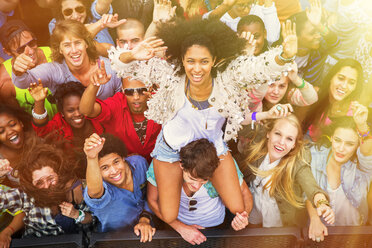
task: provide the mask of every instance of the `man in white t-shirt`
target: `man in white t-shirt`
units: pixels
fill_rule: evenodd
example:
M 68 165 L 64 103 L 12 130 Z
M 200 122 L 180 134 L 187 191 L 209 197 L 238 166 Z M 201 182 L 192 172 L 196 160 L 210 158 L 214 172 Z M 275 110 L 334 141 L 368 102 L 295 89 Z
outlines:
M 255 4 L 253 0 L 224 0 L 224 2 L 215 9 L 203 15 L 203 19 L 212 18 L 218 18 L 228 26 L 234 31 L 237 32 L 237 27 L 239 22 L 242 17 L 249 15 L 255 15 L 259 17 L 263 20 L 265 27 L 267 31 L 267 39 L 270 45 L 271 44 L 279 39 L 280 33 L 280 25 L 275 4 L 272 0 L 265 0 L 263 5 Z
M 206 241 L 206 237 L 198 230 L 210 227 L 215 227 L 224 223 L 225 215 L 225 208 L 220 197 L 208 179 L 212 176 L 219 163 L 219 159 L 214 145 L 206 139 L 199 139 L 188 144 L 180 150 L 181 167 L 183 171 L 183 182 L 178 216 L 176 220 L 169 225 L 175 230 L 188 242 L 194 245 Z M 248 224 L 248 216 L 252 208 L 253 203 L 251 193 L 243 179 L 243 176 L 238 167 L 236 166 L 245 206 L 245 211 L 241 213 L 237 213 L 231 223 L 232 228 L 237 231 L 245 228 Z M 152 211 L 162 220 L 162 217 L 159 210 L 158 193 L 153 166 L 152 163 L 147 172 L 147 179 L 149 182 L 147 191 L 148 203 Z

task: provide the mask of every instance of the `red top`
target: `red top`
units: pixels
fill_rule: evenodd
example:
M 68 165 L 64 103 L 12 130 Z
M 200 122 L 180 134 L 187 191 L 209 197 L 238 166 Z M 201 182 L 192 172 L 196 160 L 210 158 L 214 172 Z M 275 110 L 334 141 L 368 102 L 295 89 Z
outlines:
M 146 158 L 149 163 L 151 160 L 150 154 L 154 148 L 157 137 L 161 129 L 161 125 L 157 124 L 152 120 L 148 120 L 145 141 L 143 146 L 134 128 L 133 122 L 130 110 L 127 104 L 127 101 L 124 94 L 119 92 L 103 101 L 99 99 L 95 100 L 101 105 L 102 109 L 100 115 L 92 119 L 97 121 L 103 125 L 107 133 L 110 133 L 120 138 L 125 144 L 129 154 L 138 154 Z
M 36 132 L 38 136 L 44 137 L 48 134 L 54 131 L 56 131 L 59 136 L 62 137 L 67 140 L 72 141 L 73 137 L 73 134 L 72 127 L 65 121 L 60 112 L 58 112 L 58 113 L 54 115 L 53 119 L 49 121 L 46 125 L 42 126 L 37 126 L 33 123 L 32 122 L 33 127 Z M 102 134 L 104 130 L 100 123 L 94 120 L 87 120 L 91 122 L 95 132 L 98 134 Z

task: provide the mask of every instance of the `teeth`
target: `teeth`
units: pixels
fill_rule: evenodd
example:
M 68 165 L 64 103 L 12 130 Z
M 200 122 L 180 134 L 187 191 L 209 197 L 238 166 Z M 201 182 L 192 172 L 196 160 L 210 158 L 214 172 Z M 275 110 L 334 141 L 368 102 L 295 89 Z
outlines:
M 337 92 L 341 94 L 345 94 L 345 91 L 338 89 L 337 88 Z
M 274 146 L 277 150 L 281 151 L 285 150 L 283 148 L 276 146 Z
M 74 56 L 70 56 L 74 59 L 76 59 L 80 57 L 80 55 L 76 55 Z
M 120 178 L 121 177 L 121 173 L 120 172 L 117 176 L 113 177 L 111 178 L 115 180 L 116 180 Z
M 81 119 L 75 119 L 74 122 L 79 123 L 80 123 L 84 120 L 80 118 Z
M 15 135 L 9 138 L 11 139 L 8 139 L 12 142 L 13 142 L 18 139 L 18 135 Z

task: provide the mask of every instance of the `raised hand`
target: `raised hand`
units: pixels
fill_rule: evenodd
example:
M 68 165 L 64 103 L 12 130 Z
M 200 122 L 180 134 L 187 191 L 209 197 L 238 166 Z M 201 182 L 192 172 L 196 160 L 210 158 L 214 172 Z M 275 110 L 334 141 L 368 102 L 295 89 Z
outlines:
M 155 56 L 155 53 L 164 51 L 168 48 L 161 45 L 165 44 L 162 40 L 155 37 L 149 37 L 141 42 L 131 50 L 132 58 L 135 60 L 147 60 Z
M 154 2 L 153 21 L 153 22 L 157 23 L 158 22 L 165 22 L 171 20 L 175 15 L 176 8 L 177 6 L 172 7 L 172 4 L 170 0 L 155 0 Z
M 61 210 L 62 215 L 75 219 L 79 217 L 79 212 L 78 210 L 74 208 L 73 204 L 66 202 L 64 202 L 59 205 L 59 206 Z
M 0 159 L 0 177 L 3 177 L 12 171 L 12 167 L 10 166 L 10 162 L 6 159 Z
M 102 150 L 105 140 L 105 139 L 100 137 L 98 134 L 94 133 L 91 136 L 85 140 L 84 147 L 83 149 L 88 159 L 94 159 L 98 157 L 98 153 Z
M 242 32 L 240 36 L 240 37 L 245 39 L 247 40 L 246 45 L 244 51 L 246 55 L 248 55 L 253 56 L 256 48 L 256 42 L 257 40 L 255 39 L 253 34 L 250 33 L 252 32 Z
M 316 27 L 320 25 L 321 23 L 322 11 L 321 0 L 314 0 L 310 1 L 310 9 L 307 8 L 306 11 L 307 16 L 310 23 Z
M 12 67 L 16 75 L 17 74 L 22 74 L 26 72 L 26 71 L 35 67 L 37 65 L 33 62 L 33 58 L 31 56 L 31 47 L 30 49 L 27 45 L 23 53 L 17 56 Z M 35 53 L 33 56 L 37 56 Z
M 101 23 L 102 28 L 107 28 L 105 27 L 111 28 L 115 28 L 126 22 L 126 19 L 124 19 L 118 20 L 118 14 L 113 14 L 115 15 L 109 14 L 103 14 L 101 19 L 99 20 Z
M 35 82 L 31 83 L 28 89 L 28 90 L 33 98 L 35 102 L 40 101 L 44 101 L 47 96 L 48 92 L 48 89 L 43 87 L 41 80 L 42 79 L 38 79 L 38 82 Z
M 232 221 L 231 224 L 231 225 L 234 230 L 237 231 L 244 229 L 249 223 L 248 221 L 248 217 L 249 217 L 247 212 L 245 211 L 240 214 L 238 212 Z
M 282 42 L 283 50 L 283 57 L 288 58 L 286 59 L 294 57 L 297 53 L 297 45 L 298 47 L 297 40 L 296 29 L 296 25 L 294 22 L 292 26 L 292 24 L 290 20 L 286 20 L 288 21 L 282 23 L 282 28 L 283 44 Z
M 360 130 L 365 128 L 366 125 L 368 129 L 367 123 L 368 113 L 368 108 L 361 104 L 360 105 L 357 101 L 353 101 L 351 106 L 353 113 L 353 117 L 354 121 L 358 128 Z
M 104 62 L 103 60 L 98 59 L 97 61 L 97 65 L 95 69 L 91 74 L 90 76 L 90 80 L 93 85 L 98 86 L 103 85 L 110 81 L 111 77 L 111 74 L 107 75 Z

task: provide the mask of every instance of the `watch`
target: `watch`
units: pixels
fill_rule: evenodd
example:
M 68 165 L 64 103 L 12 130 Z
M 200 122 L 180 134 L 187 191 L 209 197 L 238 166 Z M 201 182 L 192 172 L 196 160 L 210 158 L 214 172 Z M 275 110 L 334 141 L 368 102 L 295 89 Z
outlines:
M 81 210 L 79 210 L 79 216 L 75 219 L 75 223 L 81 223 L 85 218 L 85 212 Z

